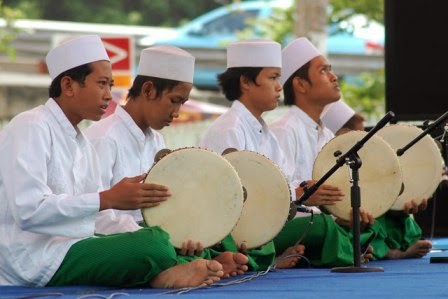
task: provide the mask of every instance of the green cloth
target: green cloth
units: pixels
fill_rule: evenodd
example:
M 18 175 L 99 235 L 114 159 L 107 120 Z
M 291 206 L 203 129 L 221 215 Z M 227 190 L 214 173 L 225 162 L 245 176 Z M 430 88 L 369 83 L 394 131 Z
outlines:
M 88 285 L 122 287 L 148 287 L 151 280 L 159 273 L 180 263 L 185 263 L 184 257 L 179 257 L 170 242 L 168 234 L 158 227 L 143 228 L 135 232 L 98 236 L 85 239 L 76 243 L 71 247 L 58 270 L 47 285 L 52 286 L 75 285 Z
M 248 260 L 247 266 L 249 271 L 261 271 L 265 270 L 274 263 L 276 252 L 272 241 L 259 248 L 253 249 L 248 250 L 247 254 Z M 206 259 L 214 259 L 222 253 L 227 251 L 236 253 L 239 252 L 236 243 L 230 233 L 222 241 L 215 245 L 209 248 L 205 248 L 202 255 L 199 257 Z M 179 256 L 178 259 L 179 263 L 186 263 L 195 259 L 198 257 L 183 256 Z M 140 225 L 143 227 L 148 227 L 146 223 L 143 221 Z
M 342 227 L 335 222 L 331 215 L 324 214 L 317 214 L 313 216 L 313 224 L 309 227 L 311 217 L 299 217 L 287 222 L 281 232 L 275 237 L 274 242 L 276 251 L 279 255 L 286 250 L 289 246 L 294 246 L 299 239 L 304 235 L 305 231 L 308 231 L 300 244 L 305 245 L 305 256 L 314 267 L 331 267 L 350 266 L 354 264 L 353 243 L 353 235 L 352 231 Z M 376 234 L 379 226 L 375 224 L 362 232 L 360 236 L 360 243 L 364 244 L 372 234 Z
M 249 271 L 261 271 L 265 270 L 274 263 L 276 253 L 273 241 L 271 241 L 266 244 L 260 247 L 261 248 L 249 249 L 247 252 L 248 261 L 247 266 L 248 264 Z M 228 235 L 222 242 L 211 249 L 213 251 L 212 256 L 214 257 L 225 251 L 238 252 L 238 249 L 234 240 L 232 236 Z
M 422 230 L 412 217 L 404 213 L 392 212 L 388 212 L 380 217 L 376 218 L 375 222 L 379 225 L 380 229 L 376 237 L 371 244 L 374 250 L 374 258 L 379 259 L 385 258 L 390 249 L 399 249 L 404 251 L 417 241 L 422 238 Z

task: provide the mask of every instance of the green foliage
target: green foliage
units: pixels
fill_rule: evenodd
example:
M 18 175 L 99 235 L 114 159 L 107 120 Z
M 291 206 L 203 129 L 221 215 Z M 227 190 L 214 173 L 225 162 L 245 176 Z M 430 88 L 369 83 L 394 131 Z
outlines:
M 369 119 L 376 119 L 383 115 L 385 110 L 385 78 L 384 69 L 375 73 L 363 73 L 356 77 L 340 81 L 341 85 L 341 89 L 344 99 L 348 105 Z
M 270 39 L 277 41 L 281 43 L 286 44 L 291 38 L 291 32 L 293 32 L 294 21 L 293 14 L 294 16 L 295 7 L 293 6 L 285 10 L 276 8 L 270 18 L 256 19 L 258 20 L 251 19 L 247 20 L 248 27 L 237 35 L 241 39 L 254 38 L 254 36 Z
M 22 17 L 21 11 L 12 8 L 8 6 L 4 5 L 2 0 L 0 0 L 0 16 L 5 22 L 4 26 L 0 32 L 0 53 L 6 53 L 9 57 L 14 58 L 15 56 L 15 52 L 14 48 L 10 46 L 11 42 L 16 38 L 17 30 L 12 27 L 12 23 L 13 23 L 15 19 Z
M 93 0 L 41 0 L 37 1 L 33 0 L 2 0 L 5 4 L 22 11 L 25 18 L 55 20 L 79 22 L 150 26 L 179 26 L 183 21 L 191 19 L 203 13 L 221 5 L 217 1 L 201 0 Z
M 384 23 L 384 0 L 355 0 L 357 1 L 349 0 L 330 0 L 331 8 L 332 8 L 330 16 L 331 21 L 339 21 L 346 18 L 355 13 L 364 14 L 370 19 L 375 20 L 379 22 Z

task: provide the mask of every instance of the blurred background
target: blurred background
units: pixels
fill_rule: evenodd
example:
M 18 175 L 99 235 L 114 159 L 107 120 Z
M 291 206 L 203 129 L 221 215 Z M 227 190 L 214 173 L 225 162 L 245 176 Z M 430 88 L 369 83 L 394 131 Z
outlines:
M 262 0 L 258 1 L 216 0 L 113 0 L 103 1 L 79 0 L 75 1 L 59 0 L 0 0 L 0 128 L 18 113 L 43 103 L 47 100 L 50 80 L 44 62 L 45 56 L 49 49 L 68 36 L 83 34 L 97 34 L 102 37 L 112 61 L 116 85 L 114 93 L 118 103 L 124 99 L 135 72 L 141 50 L 152 45 L 167 44 L 181 47 L 192 53 L 196 58 L 194 85 L 190 100 L 182 109 L 182 114 L 176 124 L 162 130 L 170 147 L 192 146 L 196 144 L 204 128 L 216 117 L 226 110 L 230 103 L 221 95 L 216 82 L 216 75 L 225 69 L 225 47 L 229 42 L 244 38 L 266 38 L 273 39 L 285 45 L 295 37 L 306 36 L 327 56 L 340 80 L 344 100 L 367 119 L 367 125 L 374 124 L 385 112 L 385 51 L 384 0 Z M 281 106 L 265 116 L 268 122 L 278 117 L 285 110 Z

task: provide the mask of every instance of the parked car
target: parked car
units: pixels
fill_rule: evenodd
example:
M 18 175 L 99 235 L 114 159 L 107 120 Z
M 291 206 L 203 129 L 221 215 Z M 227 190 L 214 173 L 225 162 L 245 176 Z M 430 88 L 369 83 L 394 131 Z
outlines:
M 183 26 L 174 29 L 170 32 L 165 31 L 163 36 L 154 35 L 142 38 L 139 42 L 140 46 L 145 47 L 162 44 L 175 46 L 189 50 L 198 49 L 224 49 L 228 43 L 237 40 L 241 32 L 252 25 L 254 37 L 257 37 L 256 21 L 270 17 L 276 9 L 286 9 L 292 5 L 292 0 L 276 0 L 274 1 L 244 1 L 217 8 L 194 19 Z M 384 47 L 384 26 L 378 23 L 369 22 L 365 27 L 366 19 L 362 16 L 354 16 L 350 20 L 336 24 L 328 25 L 327 54 L 369 55 L 373 53 L 382 55 Z M 216 75 L 224 70 L 225 63 L 208 63 L 201 65 L 196 64 L 194 79 L 195 87 L 206 89 L 217 89 Z

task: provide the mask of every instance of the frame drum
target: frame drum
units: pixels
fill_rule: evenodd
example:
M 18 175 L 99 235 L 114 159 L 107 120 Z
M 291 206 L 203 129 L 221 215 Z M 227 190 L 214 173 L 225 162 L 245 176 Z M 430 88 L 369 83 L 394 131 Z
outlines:
M 157 161 L 148 172 L 145 182 L 167 185 L 172 195 L 166 201 L 155 207 L 142 209 L 143 218 L 148 226 L 159 226 L 169 233 L 171 242 L 175 248 L 181 248 L 184 241 L 191 240 L 197 242 L 201 242 L 204 247 L 209 247 L 218 243 L 231 233 L 239 218 L 243 207 L 243 188 L 237 172 L 231 164 L 219 154 L 205 149 L 197 148 L 182 148 L 166 154 Z
M 398 159 L 395 153 L 388 143 L 378 136 L 374 134 L 363 146 L 358 152 L 362 165 L 359 170 L 359 183 L 361 198 L 361 208 L 372 214 L 375 218 L 380 216 L 389 210 L 396 200 L 400 192 L 402 184 L 402 175 Z M 315 181 L 324 176 L 330 169 L 336 165 L 336 159 L 334 152 L 339 151 L 344 154 L 350 149 L 368 133 L 361 131 L 352 131 L 336 136 L 325 145 L 319 153 L 314 163 L 312 176 Z M 343 200 L 333 205 L 322 205 L 321 209 L 345 220 L 350 220 L 352 215 L 351 208 L 351 169 L 346 165 L 341 167 L 328 178 L 324 184 L 333 185 L 339 187 L 344 194 Z
M 438 187 L 442 177 L 443 161 L 440 151 L 432 136 L 426 135 L 407 150 L 403 155 L 398 157 L 402 169 L 404 189 L 402 194 L 400 194 L 397 200 L 391 208 L 391 210 L 403 210 L 404 203 L 414 199 L 419 204 L 425 199 L 430 198 Z M 424 131 L 416 126 L 410 125 L 395 124 L 384 127 L 378 131 L 378 135 L 388 142 L 395 151 L 405 146 Z
M 270 159 L 256 152 L 246 150 L 242 151 L 232 151 L 223 155 L 234 167 L 238 173 L 245 189 L 247 193 L 240 219 L 231 234 L 237 244 L 245 243 L 248 249 L 260 247 L 270 241 L 280 232 L 288 218 L 291 204 L 291 197 L 289 185 L 285 177 L 278 166 Z

